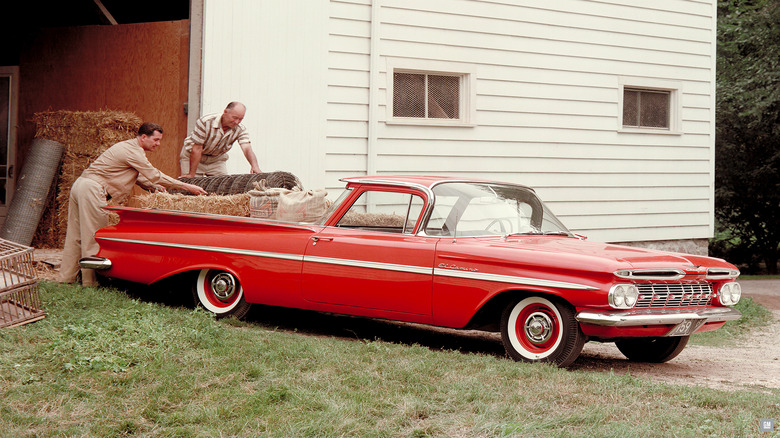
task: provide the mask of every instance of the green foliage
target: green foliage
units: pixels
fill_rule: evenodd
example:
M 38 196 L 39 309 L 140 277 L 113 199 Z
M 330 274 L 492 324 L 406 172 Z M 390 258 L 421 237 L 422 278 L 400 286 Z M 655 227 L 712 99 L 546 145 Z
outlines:
M 716 225 L 721 234 L 713 243 L 717 254 L 731 258 L 738 257 L 744 263 L 755 264 L 751 254 L 763 259 L 770 273 L 776 273 L 780 240 L 780 227 L 775 226 L 776 217 L 780 217 L 780 3 L 775 0 L 721 0 L 718 4 L 717 98 L 716 119 Z
M 280 329 L 264 322 L 282 310 L 267 310 L 265 316 L 239 324 L 232 320 L 216 320 L 204 311 L 162 305 L 129 297 L 124 291 L 43 283 L 41 294 L 48 317 L 35 323 L 0 331 L 0 437 L 119 436 L 233 437 L 348 436 L 364 437 L 429 436 L 610 436 L 619 437 L 672 436 L 754 436 L 760 418 L 780 418 L 777 391 L 718 391 L 705 388 L 665 385 L 627 374 L 581 370 L 562 370 L 551 366 L 516 363 L 499 355 L 466 353 L 358 336 L 349 327 L 363 320 L 324 316 L 320 332 L 302 333 L 296 328 Z M 347 324 L 345 337 L 327 335 L 334 324 Z M 312 313 L 290 312 L 305 329 Z

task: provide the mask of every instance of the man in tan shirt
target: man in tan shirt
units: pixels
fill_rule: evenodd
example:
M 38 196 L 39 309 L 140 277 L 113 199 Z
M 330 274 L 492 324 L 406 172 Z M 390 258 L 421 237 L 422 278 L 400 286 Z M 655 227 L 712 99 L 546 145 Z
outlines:
M 230 102 L 222 113 L 208 114 L 198 119 L 193 130 L 185 140 L 180 154 L 181 178 L 188 178 L 206 176 L 218 176 L 227 174 L 226 162 L 228 158 L 228 152 L 232 147 L 237 141 L 250 166 L 250 173 L 260 173 L 261 171 L 251 145 L 249 134 L 242 122 L 246 112 L 246 106 L 239 102 Z
M 100 228 L 108 225 L 108 213 L 100 207 L 106 206 L 107 199 L 115 199 L 120 202 L 125 200 L 130 194 L 134 183 L 149 191 L 164 191 L 166 187 L 185 190 L 197 195 L 206 194 L 205 190 L 198 186 L 187 184 L 166 175 L 154 167 L 146 156 L 145 151 L 152 152 L 159 146 L 163 132 L 162 126 L 152 123 L 144 123 L 140 127 L 136 138 L 116 143 L 100 155 L 81 175 L 72 186 L 69 199 L 68 226 L 59 276 L 59 281 L 65 283 L 75 282 L 80 269 L 78 263 L 80 258 L 95 255 L 100 248 L 95 239 L 95 232 Z M 97 284 L 94 269 L 81 269 L 83 286 L 93 286 Z

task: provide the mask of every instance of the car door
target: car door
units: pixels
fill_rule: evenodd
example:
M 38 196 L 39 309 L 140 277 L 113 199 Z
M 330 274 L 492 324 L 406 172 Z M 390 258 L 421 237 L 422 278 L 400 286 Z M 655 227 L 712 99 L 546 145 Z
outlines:
M 421 194 L 395 188 L 373 189 L 361 192 L 335 225 L 326 227 L 310 239 L 305 253 L 303 267 L 303 297 L 312 302 L 340 306 L 350 306 L 343 312 L 364 315 L 376 315 L 375 310 L 430 316 L 431 310 L 432 266 L 437 238 L 414 235 L 426 201 Z

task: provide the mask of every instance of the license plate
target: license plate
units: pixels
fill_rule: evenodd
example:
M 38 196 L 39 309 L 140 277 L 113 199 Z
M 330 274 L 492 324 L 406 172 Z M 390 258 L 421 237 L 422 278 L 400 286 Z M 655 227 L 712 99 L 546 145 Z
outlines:
M 688 336 L 695 332 L 699 328 L 706 322 L 702 319 L 686 319 L 677 325 L 664 336 L 671 337 Z

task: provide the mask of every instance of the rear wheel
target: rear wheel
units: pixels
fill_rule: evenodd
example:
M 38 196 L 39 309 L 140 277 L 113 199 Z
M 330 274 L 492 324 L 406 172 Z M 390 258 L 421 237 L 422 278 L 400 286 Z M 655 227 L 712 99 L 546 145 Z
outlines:
M 502 339 L 505 349 L 510 357 L 517 361 L 534 362 L 550 362 L 562 367 L 570 365 L 579 355 L 585 342 L 585 338 L 574 316 L 574 310 L 568 304 L 538 296 L 531 296 L 511 303 L 506 307 L 502 315 L 501 324 Z
M 630 360 L 640 362 L 663 363 L 675 358 L 684 348 L 687 344 L 689 337 L 685 336 L 683 337 L 670 337 L 640 338 L 626 339 L 615 342 L 617 349 Z
M 234 275 L 228 272 L 212 269 L 202 269 L 198 274 L 193 290 L 193 294 L 198 303 L 207 310 L 213 313 L 218 317 L 222 317 L 233 316 L 237 318 L 242 318 L 247 314 L 252 304 L 245 301 L 240 283 Z

